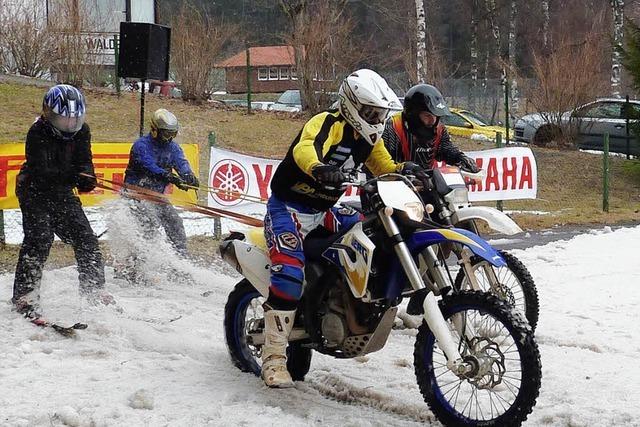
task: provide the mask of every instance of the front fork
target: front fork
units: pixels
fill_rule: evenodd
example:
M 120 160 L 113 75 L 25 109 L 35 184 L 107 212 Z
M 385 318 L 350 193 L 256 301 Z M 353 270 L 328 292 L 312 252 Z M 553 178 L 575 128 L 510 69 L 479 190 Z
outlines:
M 465 373 L 471 369 L 463 360 L 452 337 L 450 330 L 439 308 L 434 294 L 430 291 L 426 296 L 423 303 L 425 321 L 431 330 L 447 358 L 447 367 L 456 374 L 461 375 Z M 426 287 L 420 273 L 406 244 L 403 239 L 395 222 L 391 217 L 393 213 L 393 208 L 387 207 L 380 210 L 378 213 L 382 223 L 388 235 L 392 239 L 394 246 L 394 250 L 414 290 L 420 290 Z

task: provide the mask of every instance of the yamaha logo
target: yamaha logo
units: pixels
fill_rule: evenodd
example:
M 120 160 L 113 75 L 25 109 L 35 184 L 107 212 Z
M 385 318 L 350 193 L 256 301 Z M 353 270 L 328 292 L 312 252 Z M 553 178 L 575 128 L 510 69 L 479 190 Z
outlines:
M 249 183 L 248 174 L 245 168 L 237 161 L 230 159 L 224 159 L 215 164 L 212 169 L 210 174 L 211 178 L 211 187 L 218 190 L 209 192 L 217 203 L 226 206 L 231 206 L 239 204 L 242 200 L 242 195 L 248 192 Z

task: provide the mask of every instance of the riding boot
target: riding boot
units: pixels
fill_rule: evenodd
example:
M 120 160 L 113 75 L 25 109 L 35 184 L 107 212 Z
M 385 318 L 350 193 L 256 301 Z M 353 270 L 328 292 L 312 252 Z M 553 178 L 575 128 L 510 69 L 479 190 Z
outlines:
M 268 309 L 265 312 L 265 342 L 262 349 L 262 377 L 265 383 L 268 387 L 281 388 L 293 387 L 293 381 L 290 374 L 287 369 L 287 359 L 286 352 L 288 344 L 288 338 L 293 326 L 296 310 L 288 311 Z

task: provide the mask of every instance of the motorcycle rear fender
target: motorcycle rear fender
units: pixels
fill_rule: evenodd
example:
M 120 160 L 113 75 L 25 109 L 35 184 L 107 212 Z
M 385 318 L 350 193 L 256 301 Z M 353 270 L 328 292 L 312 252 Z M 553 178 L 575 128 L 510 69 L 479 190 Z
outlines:
M 470 220 L 481 220 L 486 222 L 491 229 L 506 235 L 515 235 L 524 231 L 508 216 L 502 212 L 494 208 L 483 206 L 474 206 L 459 209 L 452 215 L 452 223 L 457 224 Z
M 251 283 L 260 293 L 263 297 L 267 298 L 269 294 L 270 278 L 270 260 L 266 253 L 259 247 L 241 240 L 225 240 L 220 246 L 220 253 L 224 260 L 231 265 Z
M 455 242 L 463 245 L 470 249 L 473 253 L 487 261 L 495 267 L 501 267 L 506 266 L 506 262 L 496 250 L 484 240 L 475 234 L 463 229 L 454 228 L 452 229 L 438 229 L 417 231 L 408 239 L 407 244 L 412 254 L 417 254 L 427 247 L 435 244 L 447 242 Z

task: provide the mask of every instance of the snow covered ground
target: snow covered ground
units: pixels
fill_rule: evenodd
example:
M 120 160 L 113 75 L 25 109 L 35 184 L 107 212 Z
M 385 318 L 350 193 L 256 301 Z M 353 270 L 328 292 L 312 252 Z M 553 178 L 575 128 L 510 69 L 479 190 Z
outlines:
M 291 390 L 267 390 L 258 378 L 238 371 L 229 361 L 223 339 L 222 321 L 225 298 L 236 280 L 221 264 L 207 269 L 176 263 L 172 267 L 192 276 L 191 282 L 171 283 L 161 269 L 153 270 L 150 285 L 129 288 L 108 269 L 108 287 L 125 311 L 87 307 L 77 295 L 76 272 L 72 267 L 45 272 L 43 282 L 43 308 L 51 319 L 86 321 L 90 327 L 71 340 L 31 325 L 12 312 L 8 301 L 0 306 L 0 426 L 111 426 L 290 425 L 383 426 L 438 425 L 418 392 L 413 371 L 414 330 L 393 330 L 387 348 L 357 360 L 336 360 L 315 353 L 308 379 Z M 537 337 L 542 355 L 543 379 L 540 397 L 526 425 L 583 426 L 640 425 L 640 325 L 637 321 L 640 301 L 639 227 L 611 230 L 607 229 L 542 246 L 513 252 L 529 267 L 539 289 L 541 308 Z M 0 302 L 10 300 L 12 275 L 0 275 Z

